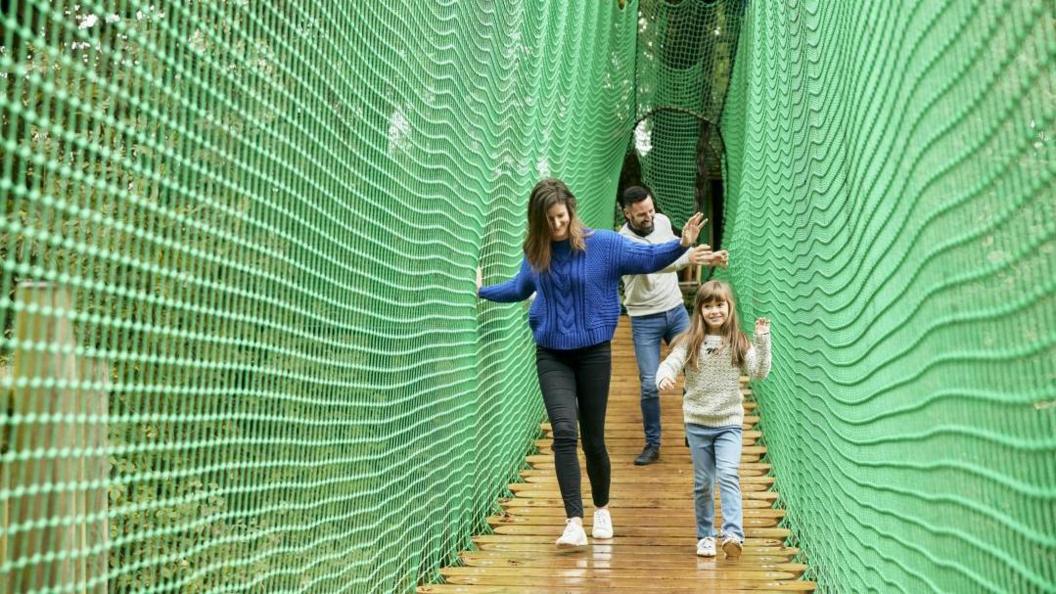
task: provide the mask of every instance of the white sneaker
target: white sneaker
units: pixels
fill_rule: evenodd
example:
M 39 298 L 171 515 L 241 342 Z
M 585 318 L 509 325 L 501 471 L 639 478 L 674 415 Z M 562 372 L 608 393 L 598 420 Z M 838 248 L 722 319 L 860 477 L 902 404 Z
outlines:
M 613 536 L 613 528 L 611 516 L 608 509 L 599 509 L 594 512 L 593 519 L 592 536 L 596 539 L 611 539 Z
M 742 543 L 737 539 L 733 537 L 727 537 L 723 539 L 722 545 L 726 558 L 733 560 L 740 558 L 742 551 Z
M 696 554 L 702 557 L 716 557 L 716 541 L 714 537 L 706 537 L 698 540 Z
M 566 547 L 575 548 L 587 546 L 587 539 L 581 521 L 575 521 L 572 519 L 567 519 L 565 528 L 562 536 L 557 539 L 555 544 L 559 547 Z

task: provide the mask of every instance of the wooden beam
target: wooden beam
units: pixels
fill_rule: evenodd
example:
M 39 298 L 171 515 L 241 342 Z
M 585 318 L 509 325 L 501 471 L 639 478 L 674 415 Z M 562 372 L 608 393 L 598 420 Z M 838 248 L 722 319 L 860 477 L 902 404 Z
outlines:
M 0 474 L 9 490 L 5 502 L 4 560 L 20 564 L 2 579 L 6 592 L 58 590 L 97 594 L 106 592 L 107 557 L 104 545 L 108 536 L 105 481 L 109 471 L 106 462 L 106 367 L 88 366 L 74 355 L 77 348 L 72 320 L 72 300 L 68 291 L 49 283 L 21 283 L 16 290 L 15 348 L 13 353 L 11 407 L 9 451 Z M 90 588 L 86 584 L 94 578 L 98 582 Z

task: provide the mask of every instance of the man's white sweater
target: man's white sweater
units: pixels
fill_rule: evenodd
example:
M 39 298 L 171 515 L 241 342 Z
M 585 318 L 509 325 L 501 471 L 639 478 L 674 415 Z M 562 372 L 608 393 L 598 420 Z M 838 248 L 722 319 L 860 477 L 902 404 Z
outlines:
M 648 274 L 623 276 L 624 288 L 624 304 L 630 317 L 636 317 L 665 312 L 683 304 L 683 300 L 676 272 L 688 265 L 690 252 L 688 251 L 674 263 L 656 273 Z M 643 237 L 637 234 L 625 223 L 618 233 L 635 241 L 652 244 L 661 244 L 678 238 L 673 232 L 670 220 L 664 214 L 656 213 L 654 220 L 654 230 L 648 235 Z
M 683 408 L 685 422 L 711 427 L 740 426 L 743 422 L 743 397 L 740 390 L 739 381 L 742 372 L 755 379 L 765 378 L 769 373 L 771 362 L 770 335 L 768 333 L 755 336 L 755 345 L 747 350 L 743 370 L 731 365 L 731 354 L 729 345 L 724 344 L 722 338 L 716 335 L 706 335 L 698 358 L 699 369 L 685 368 L 685 392 Z M 679 341 L 659 367 L 656 376 L 657 386 L 666 379 L 675 380 L 686 364 L 688 350 L 684 342 Z

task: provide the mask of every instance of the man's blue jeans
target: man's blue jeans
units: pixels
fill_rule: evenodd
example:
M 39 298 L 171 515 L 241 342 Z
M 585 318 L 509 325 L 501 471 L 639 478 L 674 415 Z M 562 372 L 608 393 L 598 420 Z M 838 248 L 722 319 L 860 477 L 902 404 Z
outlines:
M 680 305 L 665 312 L 643 316 L 631 317 L 632 335 L 641 388 L 641 407 L 646 444 L 659 447 L 661 442 L 661 417 L 659 396 L 656 384 L 656 373 L 660 363 L 661 340 L 669 344 L 679 334 L 689 328 L 689 317 L 684 307 Z
M 714 526 L 714 483 L 719 482 L 723 519 L 722 536 L 733 537 L 743 543 L 744 538 L 742 500 L 738 476 L 742 447 L 742 426 L 712 427 L 686 423 L 685 430 L 691 450 L 694 473 L 694 485 L 696 528 L 696 539 L 717 535 Z

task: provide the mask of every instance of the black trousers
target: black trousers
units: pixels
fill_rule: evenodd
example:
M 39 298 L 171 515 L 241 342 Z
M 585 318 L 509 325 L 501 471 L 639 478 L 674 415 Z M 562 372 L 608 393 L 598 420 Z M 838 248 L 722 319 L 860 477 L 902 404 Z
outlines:
M 579 423 L 588 476 L 591 484 L 593 502 L 596 507 L 607 505 L 609 498 L 610 476 L 610 463 L 604 440 L 604 430 L 611 370 L 611 346 L 609 341 L 589 347 L 572 350 L 551 350 L 537 345 L 536 358 L 539 383 L 552 429 L 555 469 L 567 517 L 582 517 L 581 477 L 577 457 L 577 417 Z

